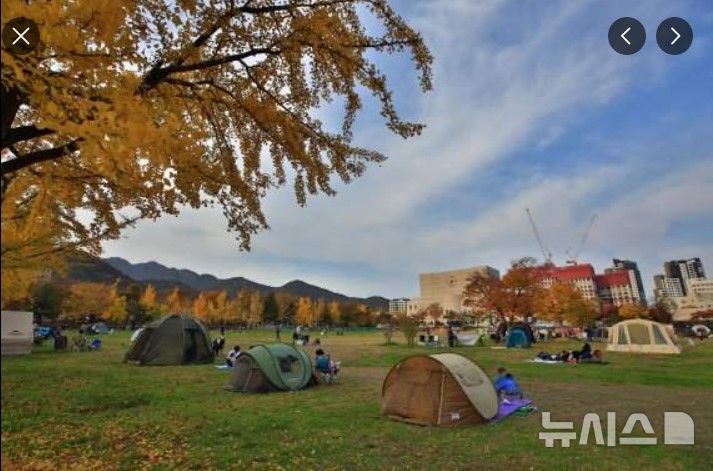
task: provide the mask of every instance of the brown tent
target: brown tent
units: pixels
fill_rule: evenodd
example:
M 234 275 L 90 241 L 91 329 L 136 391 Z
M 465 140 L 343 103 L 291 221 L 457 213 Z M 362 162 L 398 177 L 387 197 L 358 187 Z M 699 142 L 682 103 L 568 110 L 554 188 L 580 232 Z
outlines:
M 484 423 L 493 418 L 498 412 L 498 398 L 490 379 L 476 364 L 461 355 L 450 353 L 412 356 L 401 361 L 390 370 L 385 379 L 382 388 L 382 414 L 393 419 L 423 425 L 453 426 L 463 424 L 477 424 Z

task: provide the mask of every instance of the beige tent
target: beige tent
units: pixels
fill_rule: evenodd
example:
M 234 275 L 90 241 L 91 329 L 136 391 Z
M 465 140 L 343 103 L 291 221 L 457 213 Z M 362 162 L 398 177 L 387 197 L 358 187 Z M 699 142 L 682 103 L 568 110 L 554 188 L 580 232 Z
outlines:
M 450 426 L 464 424 L 477 424 L 484 423 L 493 418 L 498 412 L 498 400 L 497 395 L 489 378 L 476 364 L 461 355 L 450 353 L 412 356 L 401 361 L 390 370 L 385 379 L 382 388 L 382 414 L 393 419 L 423 425 Z
M 624 352 L 679 354 L 681 351 L 673 340 L 673 331 L 665 325 L 645 319 L 633 319 L 620 322 L 616 324 L 609 329 L 609 343 L 607 347 L 607 351 Z
M 8 355 L 15 355 L 30 354 L 33 342 L 33 313 L 21 311 L 1 311 L 1 353 L 3 356 Z

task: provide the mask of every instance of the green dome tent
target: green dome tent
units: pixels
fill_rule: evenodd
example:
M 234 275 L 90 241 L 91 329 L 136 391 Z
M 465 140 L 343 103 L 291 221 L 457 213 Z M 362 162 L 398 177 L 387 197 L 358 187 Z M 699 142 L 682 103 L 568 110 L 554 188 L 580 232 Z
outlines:
M 146 325 L 131 345 L 124 358 L 124 362 L 136 362 L 142 365 L 176 365 L 196 363 L 209 363 L 213 361 L 213 355 L 210 339 L 206 329 L 200 322 L 189 316 L 175 315 L 170 315 Z
M 289 345 L 281 343 L 257 345 L 244 352 L 238 357 L 227 389 L 235 392 L 257 392 L 294 391 L 303 389 L 316 383 L 313 377 L 312 362 L 306 353 Z

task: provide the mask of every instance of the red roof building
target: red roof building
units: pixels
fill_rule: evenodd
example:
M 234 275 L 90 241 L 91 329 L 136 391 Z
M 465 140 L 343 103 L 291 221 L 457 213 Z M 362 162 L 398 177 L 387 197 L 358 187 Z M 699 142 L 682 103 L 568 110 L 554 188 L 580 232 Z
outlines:
M 576 287 L 585 299 L 600 301 L 603 307 L 603 312 L 607 311 L 606 307 L 614 306 L 618 307 L 628 303 L 642 303 L 636 281 L 631 279 L 636 273 L 626 269 L 609 269 L 603 274 L 596 274 L 593 266 L 587 263 L 559 267 L 552 265 L 543 265 L 535 268 L 536 275 L 543 286 L 549 288 L 555 283 L 570 283 Z

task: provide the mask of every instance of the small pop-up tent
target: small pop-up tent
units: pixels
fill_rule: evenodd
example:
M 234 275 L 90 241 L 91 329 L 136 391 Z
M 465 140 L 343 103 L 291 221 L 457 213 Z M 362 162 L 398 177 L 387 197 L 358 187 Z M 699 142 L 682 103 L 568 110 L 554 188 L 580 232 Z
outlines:
M 529 348 L 534 341 L 534 334 L 531 327 L 525 323 L 514 323 L 509 329 L 507 337 L 507 348 Z
M 632 319 L 620 322 L 611 327 L 609 333 L 609 343 L 607 346 L 607 351 L 624 352 L 656 353 L 677 354 L 682 352 L 672 339 L 671 334 L 665 325 L 645 319 Z
M 92 333 L 99 334 L 106 334 L 110 333 L 110 330 L 106 323 L 102 322 L 98 322 L 91 325 L 90 330 Z
M 192 317 L 179 315 L 169 315 L 145 326 L 139 335 L 131 345 L 124 358 L 124 362 L 136 362 L 141 365 L 152 365 L 156 366 L 177 365 L 195 363 L 209 363 L 213 361 L 213 355 L 210 338 L 204 326 L 198 321 Z
M 498 414 L 498 397 L 488 376 L 474 363 L 461 355 L 450 353 L 412 356 L 401 361 L 390 370 L 382 385 L 382 414 L 392 419 L 422 425 L 454 426 L 464 424 L 483 424 Z
M 1 311 L 1 355 L 22 355 L 31 353 L 34 335 L 33 330 L 33 313 L 21 311 Z
M 231 378 L 230 383 L 226 389 L 236 392 L 262 393 L 277 391 L 294 391 L 303 389 L 315 383 L 311 361 L 308 355 L 303 351 L 283 343 L 274 343 L 276 344 L 257 345 L 238 356 Z

